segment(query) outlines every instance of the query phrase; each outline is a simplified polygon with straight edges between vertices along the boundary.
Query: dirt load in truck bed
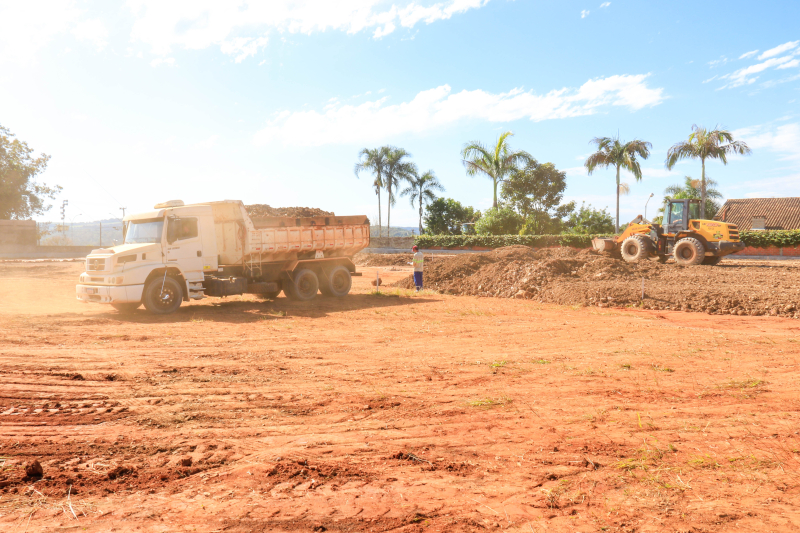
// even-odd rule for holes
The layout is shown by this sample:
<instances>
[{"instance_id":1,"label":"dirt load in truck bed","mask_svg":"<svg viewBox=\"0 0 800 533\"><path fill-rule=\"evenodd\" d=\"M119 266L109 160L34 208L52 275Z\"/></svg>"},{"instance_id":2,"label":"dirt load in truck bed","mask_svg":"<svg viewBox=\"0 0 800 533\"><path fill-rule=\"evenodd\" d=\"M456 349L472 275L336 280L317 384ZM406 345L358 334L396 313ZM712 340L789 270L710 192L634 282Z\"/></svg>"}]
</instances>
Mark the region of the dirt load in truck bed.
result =
<instances>
[{"instance_id":1,"label":"dirt load in truck bed","mask_svg":"<svg viewBox=\"0 0 800 533\"><path fill-rule=\"evenodd\" d=\"M524 246L511 246L484 253L460 255L446 261L425 265L425 287L449 294L531 299L543 302L571 305L595 305L603 307L621 307L634 306L646 308L697 311L715 314L800 316L796 307L799 295L800 266L790 262L768 265L727 258L718 266L701 266L683 267L670 263L664 265L654 261L632 264L590 251L567 248L532 249ZM394 285L403 288L413 288L413 280L410 276ZM642 282L644 278L645 297L642 301Z\"/></svg>"},{"instance_id":2,"label":"dirt load in truck bed","mask_svg":"<svg viewBox=\"0 0 800 533\"><path fill-rule=\"evenodd\" d=\"M266 204L253 204L244 206L249 216L253 218L276 217L306 217L329 216L334 216L334 212L328 212L321 209L309 207L272 207Z\"/></svg>"}]
</instances>

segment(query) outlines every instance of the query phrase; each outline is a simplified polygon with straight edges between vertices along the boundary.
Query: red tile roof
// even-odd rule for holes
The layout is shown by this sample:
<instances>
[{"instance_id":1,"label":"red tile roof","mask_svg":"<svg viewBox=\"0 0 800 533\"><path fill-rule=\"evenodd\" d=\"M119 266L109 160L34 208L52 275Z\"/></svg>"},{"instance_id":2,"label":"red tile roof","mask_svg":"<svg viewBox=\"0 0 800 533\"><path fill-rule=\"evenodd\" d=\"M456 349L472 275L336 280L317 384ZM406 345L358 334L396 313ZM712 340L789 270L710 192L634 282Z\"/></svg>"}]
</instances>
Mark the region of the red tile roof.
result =
<instances>
[{"instance_id":1,"label":"red tile roof","mask_svg":"<svg viewBox=\"0 0 800 533\"><path fill-rule=\"evenodd\" d=\"M776 229L781 230L800 229L800 197L787 197L785 198L767 198L737 199L727 200L713 219L738 225L739 229L748 230L752 229L752 218L757 217L766 217L765 229Z\"/></svg>"}]
</instances>

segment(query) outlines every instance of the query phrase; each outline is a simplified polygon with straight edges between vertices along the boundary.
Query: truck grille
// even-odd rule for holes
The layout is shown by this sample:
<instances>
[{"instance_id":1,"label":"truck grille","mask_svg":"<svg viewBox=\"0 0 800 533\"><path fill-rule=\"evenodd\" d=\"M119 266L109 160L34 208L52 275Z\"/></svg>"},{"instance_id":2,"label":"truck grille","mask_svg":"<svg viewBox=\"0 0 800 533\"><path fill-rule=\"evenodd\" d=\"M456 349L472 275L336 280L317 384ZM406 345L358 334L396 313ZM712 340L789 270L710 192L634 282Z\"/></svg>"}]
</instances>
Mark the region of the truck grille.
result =
<instances>
[{"instance_id":1,"label":"truck grille","mask_svg":"<svg viewBox=\"0 0 800 533\"><path fill-rule=\"evenodd\" d=\"M87 258L86 263L86 271L101 271L105 270L105 258Z\"/></svg>"}]
</instances>

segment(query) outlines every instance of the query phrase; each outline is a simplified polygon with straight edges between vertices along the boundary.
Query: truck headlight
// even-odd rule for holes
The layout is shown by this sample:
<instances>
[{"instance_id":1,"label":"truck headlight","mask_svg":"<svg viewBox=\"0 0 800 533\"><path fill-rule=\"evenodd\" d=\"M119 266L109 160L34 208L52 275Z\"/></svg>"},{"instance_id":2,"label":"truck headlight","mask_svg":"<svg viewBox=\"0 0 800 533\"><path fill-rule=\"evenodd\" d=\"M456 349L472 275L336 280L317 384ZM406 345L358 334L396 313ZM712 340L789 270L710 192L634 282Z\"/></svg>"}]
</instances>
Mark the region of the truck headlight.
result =
<instances>
[{"instance_id":1,"label":"truck headlight","mask_svg":"<svg viewBox=\"0 0 800 533\"><path fill-rule=\"evenodd\" d=\"M123 281L124 277L120 276L118 277L113 277L109 280L111 284L115 284L119 285L123 283Z\"/></svg>"}]
</instances>

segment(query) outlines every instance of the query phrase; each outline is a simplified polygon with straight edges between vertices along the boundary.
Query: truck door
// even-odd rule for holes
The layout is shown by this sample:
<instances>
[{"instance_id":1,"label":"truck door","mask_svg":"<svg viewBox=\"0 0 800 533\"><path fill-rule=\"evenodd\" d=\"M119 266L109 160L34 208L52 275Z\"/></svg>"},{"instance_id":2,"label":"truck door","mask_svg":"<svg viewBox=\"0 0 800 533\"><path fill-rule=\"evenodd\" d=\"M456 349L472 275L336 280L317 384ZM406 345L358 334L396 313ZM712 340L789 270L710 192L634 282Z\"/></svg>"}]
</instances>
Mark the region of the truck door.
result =
<instances>
[{"instance_id":1,"label":"truck door","mask_svg":"<svg viewBox=\"0 0 800 533\"><path fill-rule=\"evenodd\" d=\"M188 281L200 281L204 279L203 268L203 245L200 237L197 217L170 217L168 221L167 240L167 263L177 264Z\"/></svg>"},{"instance_id":2,"label":"truck door","mask_svg":"<svg viewBox=\"0 0 800 533\"><path fill-rule=\"evenodd\" d=\"M678 201L668 204L669 207L667 227L667 233L674 234L681 230L685 230L687 226L687 222L685 218L687 215L684 208L684 202L676 202Z\"/></svg>"}]
</instances>

